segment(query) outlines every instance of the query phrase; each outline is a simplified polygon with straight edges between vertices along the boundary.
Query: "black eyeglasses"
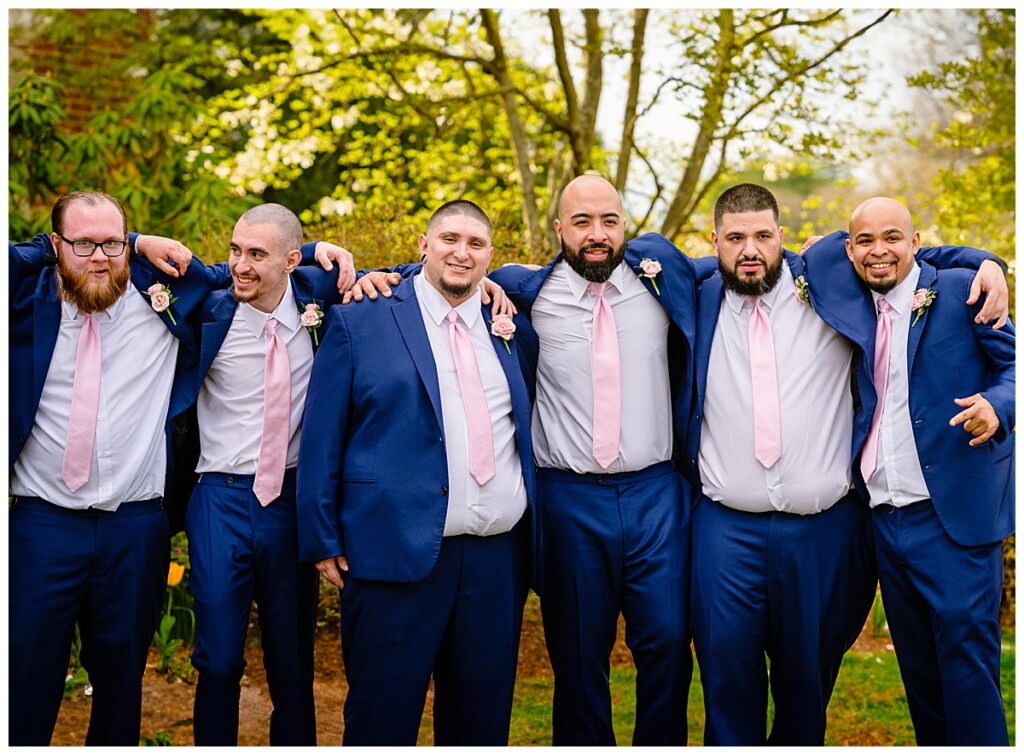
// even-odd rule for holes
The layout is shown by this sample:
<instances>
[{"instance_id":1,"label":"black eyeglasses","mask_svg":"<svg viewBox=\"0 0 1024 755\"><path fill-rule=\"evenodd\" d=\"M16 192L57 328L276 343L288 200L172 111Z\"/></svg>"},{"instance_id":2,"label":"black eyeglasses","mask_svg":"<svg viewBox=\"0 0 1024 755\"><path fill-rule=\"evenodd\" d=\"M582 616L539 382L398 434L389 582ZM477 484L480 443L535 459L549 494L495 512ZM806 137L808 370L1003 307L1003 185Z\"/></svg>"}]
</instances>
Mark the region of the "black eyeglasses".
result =
<instances>
[{"instance_id":1,"label":"black eyeglasses","mask_svg":"<svg viewBox=\"0 0 1024 755\"><path fill-rule=\"evenodd\" d=\"M126 245L126 241L112 240L101 242L96 242L89 240L72 240L58 234L58 238L71 245L74 256L83 257L88 257L93 255L98 248L108 257L115 257L119 256L124 252Z\"/></svg>"}]
</instances>

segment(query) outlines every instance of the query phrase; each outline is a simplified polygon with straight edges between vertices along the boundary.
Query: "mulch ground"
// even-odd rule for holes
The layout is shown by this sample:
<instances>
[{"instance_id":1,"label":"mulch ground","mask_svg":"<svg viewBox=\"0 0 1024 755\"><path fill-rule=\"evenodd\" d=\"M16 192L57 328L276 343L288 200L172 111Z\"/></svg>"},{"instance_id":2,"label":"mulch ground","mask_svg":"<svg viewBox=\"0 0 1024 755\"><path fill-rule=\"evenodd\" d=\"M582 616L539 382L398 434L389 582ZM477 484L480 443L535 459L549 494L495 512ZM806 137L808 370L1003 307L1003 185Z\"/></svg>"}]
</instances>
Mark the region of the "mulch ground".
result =
<instances>
[{"instance_id":1,"label":"mulch ground","mask_svg":"<svg viewBox=\"0 0 1024 755\"><path fill-rule=\"evenodd\" d=\"M155 739L161 731L174 745L193 745L192 713L195 684L176 679L171 681L156 672L157 656L151 649L149 665L144 679L142 737ZM317 711L318 744L323 745L340 745L342 738L342 711L347 688L340 650L340 626L333 620L317 632L315 656L316 672L314 687ZM255 637L251 635L246 648L247 669L242 681L238 744L243 745L268 745L269 721L272 708L267 690L261 651ZM536 599L532 598L525 613L520 648L518 674L522 679L552 675L544 643L542 626ZM83 745L89 718L91 700L79 687L63 703L52 741L53 745ZM873 639L868 626L853 649L859 652L892 652L888 639ZM624 641L623 622L620 618L618 639L610 659L614 667L629 667L633 662ZM188 651L181 650L180 659L187 665ZM428 694L427 713L433 702Z\"/></svg>"}]
</instances>

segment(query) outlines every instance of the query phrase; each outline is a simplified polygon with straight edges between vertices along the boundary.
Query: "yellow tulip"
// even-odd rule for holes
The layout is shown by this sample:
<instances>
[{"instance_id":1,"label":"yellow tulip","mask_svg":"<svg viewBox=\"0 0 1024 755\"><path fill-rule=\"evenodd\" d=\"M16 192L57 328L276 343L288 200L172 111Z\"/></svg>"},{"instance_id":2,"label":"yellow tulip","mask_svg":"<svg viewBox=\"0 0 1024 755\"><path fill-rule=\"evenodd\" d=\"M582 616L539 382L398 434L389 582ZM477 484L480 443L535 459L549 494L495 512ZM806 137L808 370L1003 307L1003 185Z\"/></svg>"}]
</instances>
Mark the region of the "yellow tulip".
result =
<instances>
[{"instance_id":1,"label":"yellow tulip","mask_svg":"<svg viewBox=\"0 0 1024 755\"><path fill-rule=\"evenodd\" d=\"M179 564L175 562L170 562L167 582L168 586L176 586L181 582L185 569L184 565Z\"/></svg>"}]
</instances>

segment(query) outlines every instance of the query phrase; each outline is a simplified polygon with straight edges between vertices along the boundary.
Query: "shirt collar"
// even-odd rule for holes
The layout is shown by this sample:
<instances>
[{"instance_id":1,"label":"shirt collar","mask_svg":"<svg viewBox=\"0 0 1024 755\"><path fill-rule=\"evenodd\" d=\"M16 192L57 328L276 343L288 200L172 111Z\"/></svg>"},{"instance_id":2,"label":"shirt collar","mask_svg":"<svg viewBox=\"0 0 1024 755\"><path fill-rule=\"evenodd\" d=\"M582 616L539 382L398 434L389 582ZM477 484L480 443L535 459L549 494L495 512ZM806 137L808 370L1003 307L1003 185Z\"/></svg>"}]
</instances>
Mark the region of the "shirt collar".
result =
<instances>
[{"instance_id":1,"label":"shirt collar","mask_svg":"<svg viewBox=\"0 0 1024 755\"><path fill-rule=\"evenodd\" d=\"M919 266L915 261L910 271L904 280L884 295L871 290L876 316L878 312L877 303L883 296L897 316L903 316L908 310L916 288L921 271Z\"/></svg>"},{"instance_id":2,"label":"shirt collar","mask_svg":"<svg viewBox=\"0 0 1024 755\"><path fill-rule=\"evenodd\" d=\"M270 314L257 309L245 302L239 303L238 314L256 338L262 338L266 321L272 316L279 324L293 334L300 326L299 315L293 293L291 280L289 275L286 289L279 303Z\"/></svg>"},{"instance_id":3,"label":"shirt collar","mask_svg":"<svg viewBox=\"0 0 1024 755\"><path fill-rule=\"evenodd\" d=\"M120 297L108 308L99 312L93 314L100 320L114 320L120 313L123 309L125 301L128 295L133 293L134 285L129 281L128 285ZM62 315L62 319L67 320L73 320L77 318L79 314L78 306L60 297Z\"/></svg>"},{"instance_id":4,"label":"shirt collar","mask_svg":"<svg viewBox=\"0 0 1024 755\"><path fill-rule=\"evenodd\" d=\"M570 291L576 301L580 302L587 293L591 282L585 279L570 266L567 260L563 259ZM612 271L607 281L608 285L620 293L623 292L625 271L628 267L623 259Z\"/></svg>"},{"instance_id":5,"label":"shirt collar","mask_svg":"<svg viewBox=\"0 0 1024 755\"><path fill-rule=\"evenodd\" d=\"M783 253L781 274L779 280L773 289L761 296L762 303L766 306L769 313L773 310L780 296L788 294L795 295L795 284L791 269ZM735 313L739 314L747 303L747 296L736 293L726 287L725 292L727 306Z\"/></svg>"},{"instance_id":6,"label":"shirt collar","mask_svg":"<svg viewBox=\"0 0 1024 755\"><path fill-rule=\"evenodd\" d=\"M420 272L415 277L413 283L416 295L431 322L440 326L453 308L440 292ZM473 328L476 322L481 316L481 302L478 287L471 296L454 308L468 328Z\"/></svg>"}]
</instances>

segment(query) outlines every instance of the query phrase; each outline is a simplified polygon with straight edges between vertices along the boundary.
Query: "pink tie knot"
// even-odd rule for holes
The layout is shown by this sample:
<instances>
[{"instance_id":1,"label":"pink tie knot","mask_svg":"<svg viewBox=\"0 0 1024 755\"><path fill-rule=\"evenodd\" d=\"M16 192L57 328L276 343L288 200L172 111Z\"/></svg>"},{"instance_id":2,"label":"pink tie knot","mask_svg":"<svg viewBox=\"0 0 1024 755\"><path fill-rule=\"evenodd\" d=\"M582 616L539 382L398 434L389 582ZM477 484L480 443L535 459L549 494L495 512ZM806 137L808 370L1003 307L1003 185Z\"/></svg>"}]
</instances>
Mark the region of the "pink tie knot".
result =
<instances>
[{"instance_id":1,"label":"pink tie knot","mask_svg":"<svg viewBox=\"0 0 1024 755\"><path fill-rule=\"evenodd\" d=\"M266 321L264 327L264 331L267 336L272 339L276 335L276 331L278 327L278 322L274 317L269 317Z\"/></svg>"},{"instance_id":2,"label":"pink tie knot","mask_svg":"<svg viewBox=\"0 0 1024 755\"><path fill-rule=\"evenodd\" d=\"M890 312L892 308L890 304L883 298L878 298L877 305L879 312L885 314Z\"/></svg>"},{"instance_id":3,"label":"pink tie knot","mask_svg":"<svg viewBox=\"0 0 1024 755\"><path fill-rule=\"evenodd\" d=\"M451 325L456 323L458 319L458 314L456 310L452 308L446 317L447 322Z\"/></svg>"},{"instance_id":4,"label":"pink tie knot","mask_svg":"<svg viewBox=\"0 0 1024 755\"><path fill-rule=\"evenodd\" d=\"M608 283L602 282L600 283L596 282L592 282L588 284L588 289L591 294L598 298L602 298Z\"/></svg>"}]
</instances>

